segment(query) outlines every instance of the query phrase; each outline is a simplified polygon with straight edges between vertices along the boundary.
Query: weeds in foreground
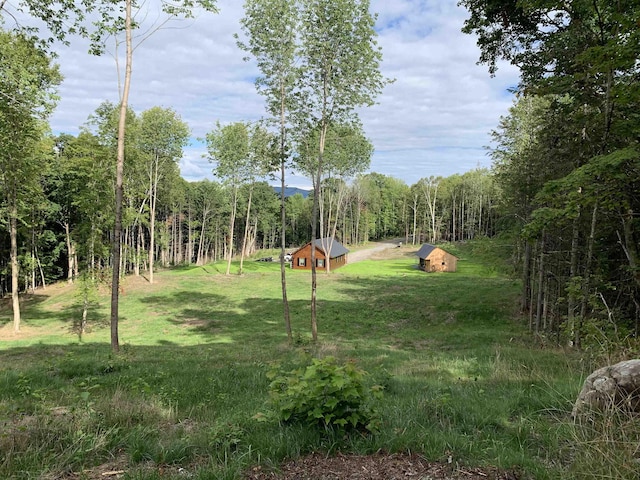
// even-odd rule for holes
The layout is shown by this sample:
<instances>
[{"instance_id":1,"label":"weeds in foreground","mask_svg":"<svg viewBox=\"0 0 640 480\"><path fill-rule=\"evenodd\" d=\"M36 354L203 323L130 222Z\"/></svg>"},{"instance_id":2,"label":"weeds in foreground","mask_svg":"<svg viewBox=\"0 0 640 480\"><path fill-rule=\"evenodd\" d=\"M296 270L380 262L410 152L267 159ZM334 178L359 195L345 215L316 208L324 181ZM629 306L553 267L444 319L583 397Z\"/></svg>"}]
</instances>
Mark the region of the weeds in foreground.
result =
<instances>
[{"instance_id":1,"label":"weeds in foreground","mask_svg":"<svg viewBox=\"0 0 640 480\"><path fill-rule=\"evenodd\" d=\"M640 475L640 418L637 413L626 411L615 406L611 406L605 410L598 412L592 411L577 418L575 423L568 426L568 439L566 443L567 453L571 459L569 472L572 478L585 480L609 478L619 480L637 480Z\"/></svg>"}]
</instances>

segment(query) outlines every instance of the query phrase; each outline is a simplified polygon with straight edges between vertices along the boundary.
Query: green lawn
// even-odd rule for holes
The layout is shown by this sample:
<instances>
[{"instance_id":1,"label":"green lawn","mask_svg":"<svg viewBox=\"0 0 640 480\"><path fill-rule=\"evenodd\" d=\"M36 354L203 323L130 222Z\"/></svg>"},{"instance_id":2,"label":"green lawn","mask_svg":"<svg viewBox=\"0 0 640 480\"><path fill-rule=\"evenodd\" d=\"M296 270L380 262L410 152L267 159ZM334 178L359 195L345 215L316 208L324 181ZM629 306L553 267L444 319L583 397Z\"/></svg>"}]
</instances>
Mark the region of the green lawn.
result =
<instances>
[{"instance_id":1,"label":"green lawn","mask_svg":"<svg viewBox=\"0 0 640 480\"><path fill-rule=\"evenodd\" d=\"M276 466L283 460L315 451L412 451L434 461L450 459L462 465L491 465L520 472L524 478L585 478L574 472L569 411L586 372L579 365L579 358L562 350L543 349L533 341L516 316L518 282L497 273L469 250L461 249L458 273L426 274L417 270L415 257L360 262L319 277L318 298L319 344L310 342L310 272L286 271L295 342L289 346L283 322L279 264L245 261L243 275L225 276L223 263L197 267L181 267L156 273L157 284L149 285L141 278L126 278L120 305L122 354L113 357L109 349L108 298L106 290L90 317L90 330L79 339L72 326L79 313L74 287L60 284L23 300L23 333L15 338L10 332L8 304L2 308L0 354L0 478L58 478L70 472L90 471L100 465L126 470L128 479L181 478L238 478L250 465ZM257 421L253 416L268 409L268 371L275 363L292 368L308 360L309 355L354 359L368 374L366 382L385 386L385 397L374 405L382 420L381 430L371 436L358 433L338 437L313 427Z\"/></svg>"}]
</instances>

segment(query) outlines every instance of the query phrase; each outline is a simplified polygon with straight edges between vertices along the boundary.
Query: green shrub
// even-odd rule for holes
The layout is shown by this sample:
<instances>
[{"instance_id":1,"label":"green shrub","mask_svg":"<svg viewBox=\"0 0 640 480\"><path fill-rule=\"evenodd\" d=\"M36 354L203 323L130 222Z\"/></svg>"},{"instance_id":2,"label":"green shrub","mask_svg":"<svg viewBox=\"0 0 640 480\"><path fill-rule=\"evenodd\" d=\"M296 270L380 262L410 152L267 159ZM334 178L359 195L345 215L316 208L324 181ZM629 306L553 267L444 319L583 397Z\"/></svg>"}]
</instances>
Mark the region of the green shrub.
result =
<instances>
[{"instance_id":1,"label":"green shrub","mask_svg":"<svg viewBox=\"0 0 640 480\"><path fill-rule=\"evenodd\" d=\"M381 398L383 387L377 385L370 388L365 388L364 379L366 373L360 369L351 361L341 365L332 356L324 359L314 359L310 365L287 372L275 371L270 373L270 397L280 420L286 422L300 422L337 430L356 429L376 430L379 422L374 410L370 406L370 398Z\"/></svg>"}]
</instances>

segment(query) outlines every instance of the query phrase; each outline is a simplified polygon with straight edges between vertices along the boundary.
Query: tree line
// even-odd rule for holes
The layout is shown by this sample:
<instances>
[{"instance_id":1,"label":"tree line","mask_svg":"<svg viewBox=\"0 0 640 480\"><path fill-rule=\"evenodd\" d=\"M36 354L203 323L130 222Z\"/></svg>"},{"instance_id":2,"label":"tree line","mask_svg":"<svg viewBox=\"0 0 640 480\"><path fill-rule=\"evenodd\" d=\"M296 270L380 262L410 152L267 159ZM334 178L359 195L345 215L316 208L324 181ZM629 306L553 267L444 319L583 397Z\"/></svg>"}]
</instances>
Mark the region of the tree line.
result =
<instances>
[{"instance_id":1,"label":"tree line","mask_svg":"<svg viewBox=\"0 0 640 480\"><path fill-rule=\"evenodd\" d=\"M209 134L207 143L214 158L220 160L224 131L241 132L228 153L234 155L228 164L217 161L211 165L217 179L188 182L181 177L178 164L189 137L189 128L176 112L168 108L154 107L138 114L129 108L126 151L121 270L123 274L144 275L151 283L154 265L203 265L212 261L255 255L261 249L272 250L280 247L280 194L260 172L261 159L272 159L268 132L240 123L217 127ZM111 252L114 218L114 179L118 113L117 105L105 101L90 117L78 135L44 136L31 163L38 166L30 174L28 195L21 199L16 232L16 241L20 267L18 291L33 291L58 280L77 281L85 271L92 277L106 280L112 264ZM410 243L466 240L495 233L498 192L490 171L482 169L445 178L425 178L410 186L395 178L376 173L360 173L354 179L328 178L321 185L323 219L317 223L336 224L335 234L338 240L348 244L356 244L392 237L401 238ZM310 241L314 191L307 195L297 194L285 197L287 250L291 250ZM12 293L8 228L0 232L0 293L4 296ZM251 159L257 159L256 174L246 174ZM5 206L8 191L3 188Z\"/></svg>"}]
</instances>

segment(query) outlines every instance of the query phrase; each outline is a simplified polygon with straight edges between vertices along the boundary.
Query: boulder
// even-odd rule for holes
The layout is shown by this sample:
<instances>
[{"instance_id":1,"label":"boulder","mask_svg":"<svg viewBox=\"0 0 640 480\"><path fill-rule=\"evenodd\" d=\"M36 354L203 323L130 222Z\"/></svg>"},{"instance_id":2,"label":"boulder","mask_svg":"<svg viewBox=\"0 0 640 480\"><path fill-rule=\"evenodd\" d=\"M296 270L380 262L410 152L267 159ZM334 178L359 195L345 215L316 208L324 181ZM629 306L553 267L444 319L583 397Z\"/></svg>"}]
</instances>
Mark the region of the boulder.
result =
<instances>
[{"instance_id":1,"label":"boulder","mask_svg":"<svg viewBox=\"0 0 640 480\"><path fill-rule=\"evenodd\" d=\"M640 358L621 362L614 365L604 367L597 370L587 377L574 405L572 413L574 418L584 411L609 409L613 407L627 411L640 412Z\"/></svg>"}]
</instances>

